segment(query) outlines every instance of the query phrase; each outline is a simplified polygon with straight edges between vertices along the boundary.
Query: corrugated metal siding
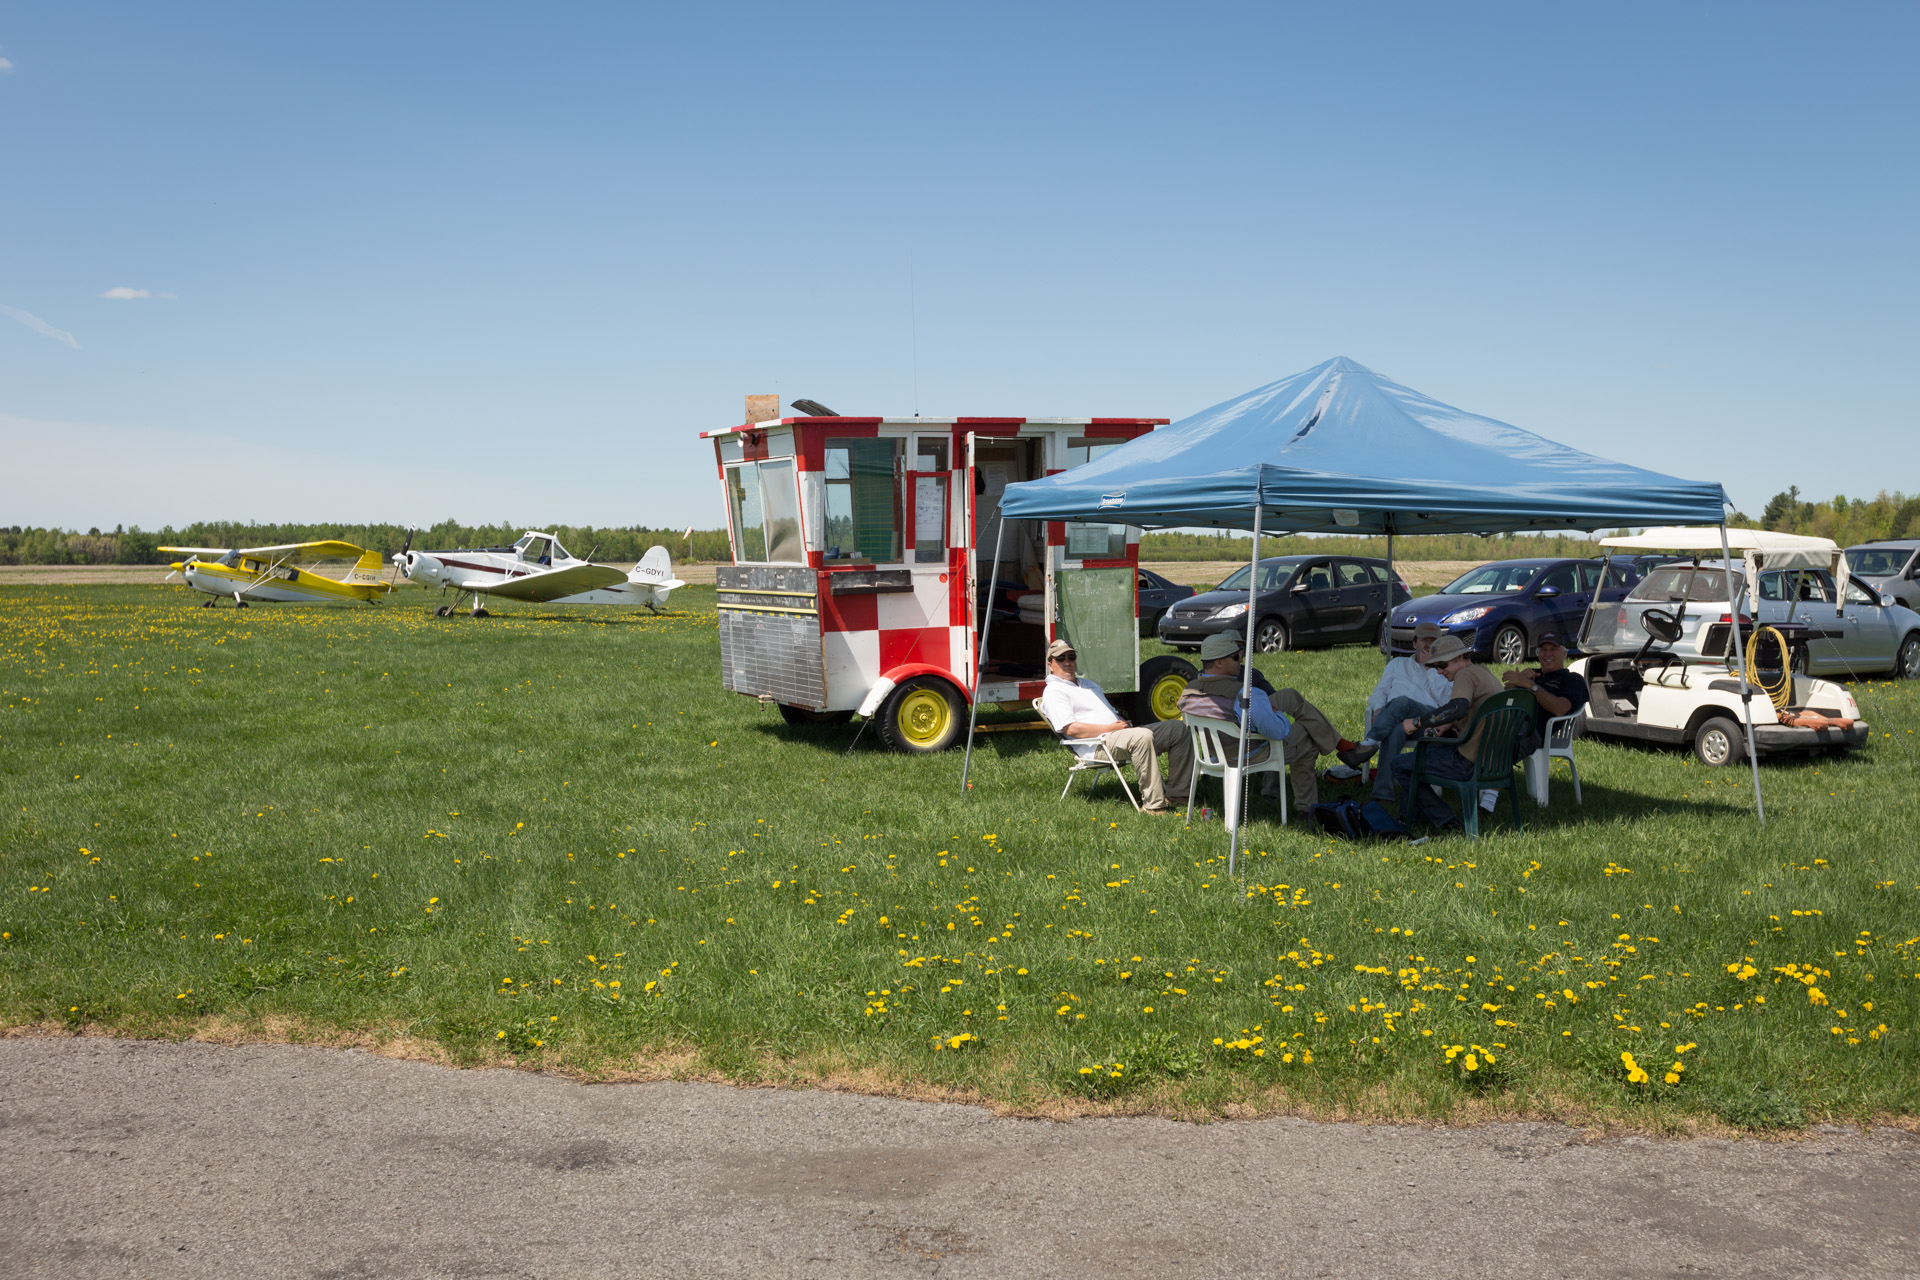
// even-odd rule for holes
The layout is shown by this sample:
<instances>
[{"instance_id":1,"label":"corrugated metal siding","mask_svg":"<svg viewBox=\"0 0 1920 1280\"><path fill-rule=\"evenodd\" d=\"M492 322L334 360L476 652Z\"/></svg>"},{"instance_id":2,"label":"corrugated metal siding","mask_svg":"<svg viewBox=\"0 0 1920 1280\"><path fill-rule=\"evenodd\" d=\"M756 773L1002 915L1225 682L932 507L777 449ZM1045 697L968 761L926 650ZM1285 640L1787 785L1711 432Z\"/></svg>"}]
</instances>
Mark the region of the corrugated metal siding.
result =
<instances>
[{"instance_id":1,"label":"corrugated metal siding","mask_svg":"<svg viewBox=\"0 0 1920 1280\"><path fill-rule=\"evenodd\" d=\"M826 702L823 649L815 590L818 576L810 568L775 566L722 566L716 570L716 579L724 688L753 697L767 696L787 705L823 710Z\"/></svg>"}]
</instances>

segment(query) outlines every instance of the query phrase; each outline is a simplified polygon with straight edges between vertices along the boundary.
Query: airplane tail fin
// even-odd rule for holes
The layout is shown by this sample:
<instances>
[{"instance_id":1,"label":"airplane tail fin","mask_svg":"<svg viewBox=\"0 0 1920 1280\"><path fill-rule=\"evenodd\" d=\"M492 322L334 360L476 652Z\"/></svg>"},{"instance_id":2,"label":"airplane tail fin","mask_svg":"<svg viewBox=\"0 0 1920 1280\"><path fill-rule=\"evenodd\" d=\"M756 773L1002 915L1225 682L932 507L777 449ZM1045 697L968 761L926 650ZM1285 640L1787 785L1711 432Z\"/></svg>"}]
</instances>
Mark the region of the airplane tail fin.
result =
<instances>
[{"instance_id":1,"label":"airplane tail fin","mask_svg":"<svg viewBox=\"0 0 1920 1280\"><path fill-rule=\"evenodd\" d=\"M345 576L344 581L351 584L362 585L377 585L381 582L384 565L380 552L372 550L365 550L353 567Z\"/></svg>"},{"instance_id":2,"label":"airplane tail fin","mask_svg":"<svg viewBox=\"0 0 1920 1280\"><path fill-rule=\"evenodd\" d=\"M656 545L646 552L629 575L630 582L655 588L664 602L666 592L686 584L674 577L669 551L663 546Z\"/></svg>"}]
</instances>

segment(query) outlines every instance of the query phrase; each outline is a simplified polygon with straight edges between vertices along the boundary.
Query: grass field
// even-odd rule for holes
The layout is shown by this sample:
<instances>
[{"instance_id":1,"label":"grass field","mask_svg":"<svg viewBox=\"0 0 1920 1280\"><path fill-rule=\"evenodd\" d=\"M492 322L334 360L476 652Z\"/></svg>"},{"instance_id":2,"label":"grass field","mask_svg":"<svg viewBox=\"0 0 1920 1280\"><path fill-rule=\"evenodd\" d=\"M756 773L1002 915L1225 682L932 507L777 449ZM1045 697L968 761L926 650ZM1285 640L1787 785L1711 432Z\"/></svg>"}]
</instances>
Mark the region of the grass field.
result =
<instances>
[{"instance_id":1,"label":"grass field","mask_svg":"<svg viewBox=\"0 0 1920 1280\"><path fill-rule=\"evenodd\" d=\"M960 756L892 756L852 728L798 732L755 703L720 690L711 589L676 594L677 617L501 605L491 621L433 620L420 593L374 608L198 609L180 588L19 586L0 592L0 1021L13 1028L375 1042L472 1063L516 1061L602 1076L694 1074L966 1097L1034 1113L1143 1109L1190 1115L1273 1112L1452 1119L1527 1114L1673 1130L1708 1116L1750 1127L1920 1115L1920 859L1914 845L1920 688L1877 680L1856 686L1875 738L1856 756L1765 764L1769 827L1756 827L1746 772L1705 770L1682 752L1580 742L1584 807L1560 774L1549 810L1526 806L1524 835L1501 814L1486 839L1356 848L1282 827L1257 806L1246 882L1227 879L1221 829L1135 815L1111 782L1056 803L1065 757L1042 734L984 737L970 795L958 790ZM1353 734L1379 656L1351 647L1261 660Z\"/></svg>"}]
</instances>

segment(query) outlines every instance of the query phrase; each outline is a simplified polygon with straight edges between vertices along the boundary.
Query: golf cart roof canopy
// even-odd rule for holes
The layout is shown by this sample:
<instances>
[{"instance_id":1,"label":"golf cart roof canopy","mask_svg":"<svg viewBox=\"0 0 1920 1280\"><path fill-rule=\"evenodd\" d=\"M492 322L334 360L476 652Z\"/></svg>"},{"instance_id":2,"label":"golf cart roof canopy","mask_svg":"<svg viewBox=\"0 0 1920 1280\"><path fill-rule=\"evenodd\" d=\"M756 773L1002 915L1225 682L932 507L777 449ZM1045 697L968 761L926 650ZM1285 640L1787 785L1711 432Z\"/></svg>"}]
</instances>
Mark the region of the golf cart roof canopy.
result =
<instances>
[{"instance_id":1,"label":"golf cart roof canopy","mask_svg":"<svg viewBox=\"0 0 1920 1280\"><path fill-rule=\"evenodd\" d=\"M1787 534L1773 531L1730 527L1725 530L1726 547L1742 557L1749 583L1760 569L1786 570L1811 569L1830 571L1839 586L1838 598L1844 598L1849 572L1848 563L1835 542L1826 538ZM1698 555L1722 551L1722 531L1718 526L1650 528L1637 535L1600 539L1601 546L1648 550L1688 552Z\"/></svg>"}]
</instances>

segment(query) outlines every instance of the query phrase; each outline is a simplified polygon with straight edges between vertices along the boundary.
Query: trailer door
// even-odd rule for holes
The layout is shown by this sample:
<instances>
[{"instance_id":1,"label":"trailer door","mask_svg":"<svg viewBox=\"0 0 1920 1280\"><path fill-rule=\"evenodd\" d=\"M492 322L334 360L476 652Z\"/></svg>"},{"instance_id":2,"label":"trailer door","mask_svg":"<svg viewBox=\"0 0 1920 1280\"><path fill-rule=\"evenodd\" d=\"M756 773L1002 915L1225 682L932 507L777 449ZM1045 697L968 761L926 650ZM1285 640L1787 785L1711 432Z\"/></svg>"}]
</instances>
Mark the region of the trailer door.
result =
<instances>
[{"instance_id":1,"label":"trailer door","mask_svg":"<svg viewBox=\"0 0 1920 1280\"><path fill-rule=\"evenodd\" d=\"M1097 683L1109 694L1135 691L1138 677L1137 649L1138 633L1135 617L1136 574L1131 567L1059 570L1054 576L1059 613L1059 634L1070 640L1078 656L1078 674Z\"/></svg>"}]
</instances>

